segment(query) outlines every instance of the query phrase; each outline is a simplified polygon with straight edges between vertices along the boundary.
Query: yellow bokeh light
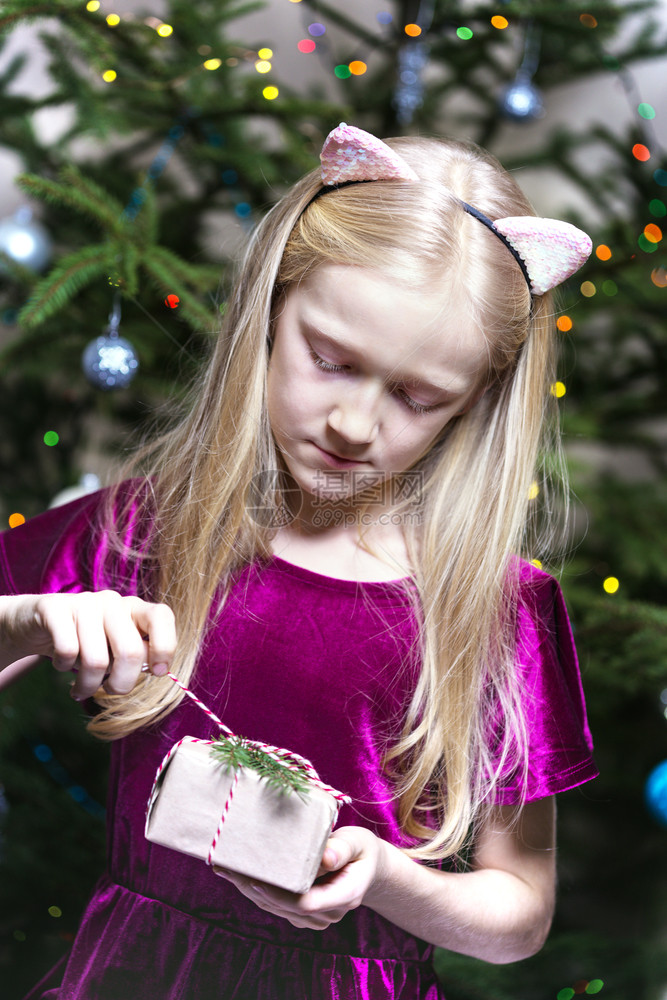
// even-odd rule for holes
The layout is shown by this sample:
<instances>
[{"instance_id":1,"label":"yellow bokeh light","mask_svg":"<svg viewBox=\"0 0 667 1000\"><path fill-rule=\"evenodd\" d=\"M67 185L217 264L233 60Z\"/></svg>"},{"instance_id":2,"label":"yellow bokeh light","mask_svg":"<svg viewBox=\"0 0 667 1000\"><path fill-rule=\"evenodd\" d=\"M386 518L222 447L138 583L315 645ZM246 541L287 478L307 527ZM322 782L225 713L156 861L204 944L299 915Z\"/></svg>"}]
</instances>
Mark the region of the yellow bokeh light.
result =
<instances>
[{"instance_id":1,"label":"yellow bokeh light","mask_svg":"<svg viewBox=\"0 0 667 1000\"><path fill-rule=\"evenodd\" d=\"M538 483L535 481L533 481L529 489L528 494L528 499L531 500L535 499L539 494L540 491Z\"/></svg>"},{"instance_id":2,"label":"yellow bokeh light","mask_svg":"<svg viewBox=\"0 0 667 1000\"><path fill-rule=\"evenodd\" d=\"M102 79L106 82L112 82L116 80L117 76L116 71L110 69L105 71L104 71L102 75Z\"/></svg>"},{"instance_id":3,"label":"yellow bokeh light","mask_svg":"<svg viewBox=\"0 0 667 1000\"><path fill-rule=\"evenodd\" d=\"M573 325L572 319L567 315L561 315L556 321L556 325L557 329L561 332L568 332L572 329Z\"/></svg>"},{"instance_id":4,"label":"yellow bokeh light","mask_svg":"<svg viewBox=\"0 0 667 1000\"><path fill-rule=\"evenodd\" d=\"M563 397L566 393L566 387L563 382L558 381L553 383L550 389L551 394L558 398Z\"/></svg>"},{"instance_id":5,"label":"yellow bokeh light","mask_svg":"<svg viewBox=\"0 0 667 1000\"><path fill-rule=\"evenodd\" d=\"M603 582L603 588L606 593L611 594L616 593L620 586L620 581L615 577L611 576L606 578Z\"/></svg>"},{"instance_id":6,"label":"yellow bokeh light","mask_svg":"<svg viewBox=\"0 0 667 1000\"><path fill-rule=\"evenodd\" d=\"M272 58L273 54L273 50L265 47L258 50L258 57L263 60L268 60Z\"/></svg>"},{"instance_id":7,"label":"yellow bokeh light","mask_svg":"<svg viewBox=\"0 0 667 1000\"><path fill-rule=\"evenodd\" d=\"M274 86L268 86L263 89L262 93L263 97L267 100L272 100L276 99L279 95L279 89Z\"/></svg>"},{"instance_id":8,"label":"yellow bokeh light","mask_svg":"<svg viewBox=\"0 0 667 1000\"><path fill-rule=\"evenodd\" d=\"M405 24L404 30L407 35L411 37L418 37L422 32L422 28L417 24L413 23Z\"/></svg>"},{"instance_id":9,"label":"yellow bokeh light","mask_svg":"<svg viewBox=\"0 0 667 1000\"><path fill-rule=\"evenodd\" d=\"M119 15L115 14L109 14L106 18L107 24L112 27L119 24L121 19Z\"/></svg>"},{"instance_id":10,"label":"yellow bokeh light","mask_svg":"<svg viewBox=\"0 0 667 1000\"><path fill-rule=\"evenodd\" d=\"M268 60L260 60L255 63L255 69L257 72L262 74L270 72L272 65Z\"/></svg>"},{"instance_id":11,"label":"yellow bokeh light","mask_svg":"<svg viewBox=\"0 0 667 1000\"><path fill-rule=\"evenodd\" d=\"M166 24L161 24L156 30L158 35L162 37L166 37L170 36L173 32L173 26Z\"/></svg>"},{"instance_id":12,"label":"yellow bokeh light","mask_svg":"<svg viewBox=\"0 0 667 1000\"><path fill-rule=\"evenodd\" d=\"M366 72L367 68L367 64L360 60L354 60L350 62L348 67L350 71L353 75L362 75Z\"/></svg>"},{"instance_id":13,"label":"yellow bokeh light","mask_svg":"<svg viewBox=\"0 0 667 1000\"><path fill-rule=\"evenodd\" d=\"M507 28L509 24L508 19L501 15L494 15L491 19L492 26L496 28L501 30Z\"/></svg>"},{"instance_id":14,"label":"yellow bokeh light","mask_svg":"<svg viewBox=\"0 0 667 1000\"><path fill-rule=\"evenodd\" d=\"M25 523L25 517L21 513L15 512L10 515L8 519L9 527L13 528Z\"/></svg>"},{"instance_id":15,"label":"yellow bokeh light","mask_svg":"<svg viewBox=\"0 0 667 1000\"><path fill-rule=\"evenodd\" d=\"M596 248L595 253L598 258L603 261L606 261L610 259L612 255L611 249L605 244L601 244Z\"/></svg>"},{"instance_id":16,"label":"yellow bokeh light","mask_svg":"<svg viewBox=\"0 0 667 1000\"><path fill-rule=\"evenodd\" d=\"M98 10L100 6L99 0L90 0L86 5L86 9L90 12L94 12Z\"/></svg>"},{"instance_id":17,"label":"yellow bokeh light","mask_svg":"<svg viewBox=\"0 0 667 1000\"><path fill-rule=\"evenodd\" d=\"M532 565L539 569L542 569L542 562L538 559L534 559L530 560L531 565Z\"/></svg>"},{"instance_id":18,"label":"yellow bokeh light","mask_svg":"<svg viewBox=\"0 0 667 1000\"><path fill-rule=\"evenodd\" d=\"M581 294L586 297L591 297L595 295L597 290L595 284L590 281L584 281L580 287Z\"/></svg>"},{"instance_id":19,"label":"yellow bokeh light","mask_svg":"<svg viewBox=\"0 0 667 1000\"><path fill-rule=\"evenodd\" d=\"M203 67L207 70L213 71L218 69L222 63L221 59L217 58L207 59L203 64Z\"/></svg>"}]
</instances>

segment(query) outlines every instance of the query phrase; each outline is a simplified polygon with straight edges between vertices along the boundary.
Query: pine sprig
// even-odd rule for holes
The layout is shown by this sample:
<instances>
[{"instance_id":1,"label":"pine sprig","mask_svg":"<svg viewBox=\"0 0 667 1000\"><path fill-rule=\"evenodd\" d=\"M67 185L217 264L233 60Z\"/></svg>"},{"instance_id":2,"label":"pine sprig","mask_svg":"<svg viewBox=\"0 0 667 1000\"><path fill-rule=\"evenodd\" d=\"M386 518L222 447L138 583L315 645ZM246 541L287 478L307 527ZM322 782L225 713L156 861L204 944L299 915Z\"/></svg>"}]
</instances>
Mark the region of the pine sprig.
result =
<instances>
[{"instance_id":1,"label":"pine sprig","mask_svg":"<svg viewBox=\"0 0 667 1000\"><path fill-rule=\"evenodd\" d=\"M31 297L19 314L19 323L26 327L37 326L50 316L57 312L80 290L94 280L108 274L111 266L110 244L88 246L62 258L56 267L34 287Z\"/></svg>"},{"instance_id":2,"label":"pine sprig","mask_svg":"<svg viewBox=\"0 0 667 1000\"><path fill-rule=\"evenodd\" d=\"M254 770L270 786L282 793L295 793L303 799L309 792L308 772L304 766L295 761L297 770L293 770L269 754L255 743L237 736L222 738L211 746L211 754L228 769L244 768Z\"/></svg>"},{"instance_id":3,"label":"pine sprig","mask_svg":"<svg viewBox=\"0 0 667 1000\"><path fill-rule=\"evenodd\" d=\"M59 206L72 208L89 216L109 232L118 235L122 229L121 215L123 206L109 193L82 175L77 169L70 165L61 170L59 182L33 174L22 174L17 177L15 183L30 195Z\"/></svg>"}]
</instances>

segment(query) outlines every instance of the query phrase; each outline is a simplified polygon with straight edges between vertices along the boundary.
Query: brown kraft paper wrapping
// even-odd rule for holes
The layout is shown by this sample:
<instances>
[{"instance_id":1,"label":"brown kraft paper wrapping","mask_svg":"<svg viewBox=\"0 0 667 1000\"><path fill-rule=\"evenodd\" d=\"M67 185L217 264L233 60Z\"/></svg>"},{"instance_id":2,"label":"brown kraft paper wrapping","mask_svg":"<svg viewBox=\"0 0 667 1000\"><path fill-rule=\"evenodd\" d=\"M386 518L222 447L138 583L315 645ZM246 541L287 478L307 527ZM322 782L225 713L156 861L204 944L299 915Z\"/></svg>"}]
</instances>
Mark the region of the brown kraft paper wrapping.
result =
<instances>
[{"instance_id":1,"label":"brown kraft paper wrapping","mask_svg":"<svg viewBox=\"0 0 667 1000\"><path fill-rule=\"evenodd\" d=\"M238 778L210 863L296 893L305 893L312 886L329 836L338 813L338 804L332 795L312 784L308 784L308 793L303 797L293 791L284 791L271 786L253 770L239 767ZM145 834L149 841L207 861L234 779L234 772L214 758L209 744L187 736L172 754L155 780L148 805Z\"/></svg>"}]
</instances>

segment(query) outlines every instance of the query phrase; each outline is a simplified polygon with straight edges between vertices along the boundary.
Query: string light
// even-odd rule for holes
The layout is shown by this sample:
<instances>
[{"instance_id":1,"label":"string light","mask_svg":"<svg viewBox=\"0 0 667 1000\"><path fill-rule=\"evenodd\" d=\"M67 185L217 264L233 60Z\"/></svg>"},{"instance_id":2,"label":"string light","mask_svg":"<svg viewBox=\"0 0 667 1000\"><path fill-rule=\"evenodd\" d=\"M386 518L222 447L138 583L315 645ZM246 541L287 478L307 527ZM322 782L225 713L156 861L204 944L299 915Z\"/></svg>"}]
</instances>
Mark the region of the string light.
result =
<instances>
[{"instance_id":1,"label":"string light","mask_svg":"<svg viewBox=\"0 0 667 1000\"><path fill-rule=\"evenodd\" d=\"M54 431L47 431L44 435L43 439L45 444L50 447L57 445L59 441L59 435Z\"/></svg>"},{"instance_id":2,"label":"string light","mask_svg":"<svg viewBox=\"0 0 667 1000\"><path fill-rule=\"evenodd\" d=\"M551 385L550 390L551 394L558 398L563 397L566 393L566 387L564 383L559 380Z\"/></svg>"},{"instance_id":3,"label":"string light","mask_svg":"<svg viewBox=\"0 0 667 1000\"><path fill-rule=\"evenodd\" d=\"M659 226L653 223L648 223L644 229L644 234L647 240L652 243L657 243L661 241L663 234Z\"/></svg>"},{"instance_id":4,"label":"string light","mask_svg":"<svg viewBox=\"0 0 667 1000\"><path fill-rule=\"evenodd\" d=\"M180 300L178 296L172 293L167 296L164 301L166 305L170 308L174 309L178 307Z\"/></svg>"},{"instance_id":5,"label":"string light","mask_svg":"<svg viewBox=\"0 0 667 1000\"><path fill-rule=\"evenodd\" d=\"M418 24L414 23L409 23L404 26L404 30L405 34L411 37L418 37L422 32L422 28Z\"/></svg>"},{"instance_id":6,"label":"string light","mask_svg":"<svg viewBox=\"0 0 667 1000\"><path fill-rule=\"evenodd\" d=\"M594 283L588 280L582 283L580 287L581 294L587 297L592 297L597 293L597 289Z\"/></svg>"},{"instance_id":7,"label":"string light","mask_svg":"<svg viewBox=\"0 0 667 1000\"><path fill-rule=\"evenodd\" d=\"M117 74L115 70L110 69L102 72L102 78L105 82L109 83L115 81L117 78Z\"/></svg>"},{"instance_id":8,"label":"string light","mask_svg":"<svg viewBox=\"0 0 667 1000\"><path fill-rule=\"evenodd\" d=\"M620 584L619 580L615 577L611 576L606 578L603 582L603 587L604 591L608 594L614 594L619 590Z\"/></svg>"},{"instance_id":9,"label":"string light","mask_svg":"<svg viewBox=\"0 0 667 1000\"><path fill-rule=\"evenodd\" d=\"M606 244L601 244L595 248L595 252L596 256L602 261L606 261L612 258L612 251Z\"/></svg>"},{"instance_id":10,"label":"string light","mask_svg":"<svg viewBox=\"0 0 667 1000\"><path fill-rule=\"evenodd\" d=\"M349 69L351 74L356 76L363 75L367 70L367 64L360 60L354 60L349 63Z\"/></svg>"},{"instance_id":11,"label":"string light","mask_svg":"<svg viewBox=\"0 0 667 1000\"><path fill-rule=\"evenodd\" d=\"M263 48L259 49L257 54L260 60L270 60L273 56L273 50L264 46Z\"/></svg>"},{"instance_id":12,"label":"string light","mask_svg":"<svg viewBox=\"0 0 667 1000\"><path fill-rule=\"evenodd\" d=\"M157 34L162 37L169 37L173 32L173 27L170 25L165 23L156 28Z\"/></svg>"},{"instance_id":13,"label":"string light","mask_svg":"<svg viewBox=\"0 0 667 1000\"><path fill-rule=\"evenodd\" d=\"M319 22L314 22L308 26L308 32L312 35L316 37L323 36L326 32L326 26Z\"/></svg>"},{"instance_id":14,"label":"string light","mask_svg":"<svg viewBox=\"0 0 667 1000\"><path fill-rule=\"evenodd\" d=\"M272 65L270 61L266 60L258 60L255 64L255 69L258 73L262 74L270 72Z\"/></svg>"},{"instance_id":15,"label":"string light","mask_svg":"<svg viewBox=\"0 0 667 1000\"><path fill-rule=\"evenodd\" d=\"M107 23L110 27L114 27L119 24L121 19L119 15L111 13L106 18Z\"/></svg>"},{"instance_id":16,"label":"string light","mask_svg":"<svg viewBox=\"0 0 667 1000\"><path fill-rule=\"evenodd\" d=\"M636 143L632 148L632 154L638 161L645 162L649 160L651 155L648 147L640 143Z\"/></svg>"},{"instance_id":17,"label":"string light","mask_svg":"<svg viewBox=\"0 0 667 1000\"><path fill-rule=\"evenodd\" d=\"M338 64L334 69L334 75L339 79L347 79L352 75L349 66L346 64Z\"/></svg>"},{"instance_id":18,"label":"string light","mask_svg":"<svg viewBox=\"0 0 667 1000\"><path fill-rule=\"evenodd\" d=\"M579 18L582 25L588 28L594 28L598 26L598 23L596 19L593 15L586 13L582 13Z\"/></svg>"},{"instance_id":19,"label":"string light","mask_svg":"<svg viewBox=\"0 0 667 1000\"><path fill-rule=\"evenodd\" d=\"M640 116L645 119L648 120L655 118L656 113L654 108L650 104L642 102L638 106L637 110Z\"/></svg>"},{"instance_id":20,"label":"string light","mask_svg":"<svg viewBox=\"0 0 667 1000\"><path fill-rule=\"evenodd\" d=\"M539 559L535 558L535 559L530 560L531 565L535 566L538 569L542 569L543 564L542 563Z\"/></svg>"},{"instance_id":21,"label":"string light","mask_svg":"<svg viewBox=\"0 0 667 1000\"><path fill-rule=\"evenodd\" d=\"M536 499L540 492L539 485L537 481L533 481L529 488L528 495L528 499L531 500Z\"/></svg>"},{"instance_id":22,"label":"string light","mask_svg":"<svg viewBox=\"0 0 667 1000\"><path fill-rule=\"evenodd\" d=\"M15 512L10 515L8 519L8 523L10 528L14 528L24 523L26 519L21 513Z\"/></svg>"},{"instance_id":23,"label":"string light","mask_svg":"<svg viewBox=\"0 0 667 1000\"><path fill-rule=\"evenodd\" d=\"M463 26L456 29L456 33L459 38L463 40L468 40L473 37L473 32L470 28Z\"/></svg>"},{"instance_id":24,"label":"string light","mask_svg":"<svg viewBox=\"0 0 667 1000\"><path fill-rule=\"evenodd\" d=\"M651 280L656 287L664 288L667 287L667 270L663 267L658 267L653 270L651 276Z\"/></svg>"},{"instance_id":25,"label":"string light","mask_svg":"<svg viewBox=\"0 0 667 1000\"><path fill-rule=\"evenodd\" d=\"M299 52L306 54L312 53L316 48L316 43L311 39L301 39L297 44L297 48Z\"/></svg>"},{"instance_id":26,"label":"string light","mask_svg":"<svg viewBox=\"0 0 667 1000\"><path fill-rule=\"evenodd\" d=\"M86 10L90 12L95 12L99 10L100 4L100 0L88 0L88 3L86 5Z\"/></svg>"},{"instance_id":27,"label":"string light","mask_svg":"<svg viewBox=\"0 0 667 1000\"><path fill-rule=\"evenodd\" d=\"M275 86L268 86L263 89L262 93L263 97L267 100L275 100L279 95L279 89Z\"/></svg>"},{"instance_id":28,"label":"string light","mask_svg":"<svg viewBox=\"0 0 667 1000\"><path fill-rule=\"evenodd\" d=\"M609 296L615 296L618 292L618 286L614 281L610 279L606 279L602 284L602 290L605 294Z\"/></svg>"},{"instance_id":29,"label":"string light","mask_svg":"<svg viewBox=\"0 0 667 1000\"><path fill-rule=\"evenodd\" d=\"M500 15L494 15L491 19L491 25L495 28L501 30L506 29L509 25L509 21L504 16Z\"/></svg>"},{"instance_id":30,"label":"string light","mask_svg":"<svg viewBox=\"0 0 667 1000\"><path fill-rule=\"evenodd\" d=\"M213 58L205 61L203 64L204 69L211 71L217 70L220 66L222 62L220 58Z\"/></svg>"},{"instance_id":31,"label":"string light","mask_svg":"<svg viewBox=\"0 0 667 1000\"><path fill-rule=\"evenodd\" d=\"M561 332L568 332L572 329L573 325L572 319L567 315L561 315L556 321L556 325L557 329Z\"/></svg>"}]
</instances>

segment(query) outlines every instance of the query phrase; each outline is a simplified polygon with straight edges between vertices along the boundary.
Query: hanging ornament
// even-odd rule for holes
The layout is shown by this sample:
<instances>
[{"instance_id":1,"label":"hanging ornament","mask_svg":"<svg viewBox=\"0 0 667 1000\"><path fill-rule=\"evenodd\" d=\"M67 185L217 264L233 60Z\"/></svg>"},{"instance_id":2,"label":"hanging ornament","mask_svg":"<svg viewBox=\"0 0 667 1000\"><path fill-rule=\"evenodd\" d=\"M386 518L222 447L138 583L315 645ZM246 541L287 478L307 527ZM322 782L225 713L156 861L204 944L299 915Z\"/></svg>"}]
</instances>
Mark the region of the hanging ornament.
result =
<instances>
[{"instance_id":1,"label":"hanging ornament","mask_svg":"<svg viewBox=\"0 0 667 1000\"><path fill-rule=\"evenodd\" d=\"M136 374L139 364L135 351L131 343L118 334L121 313L120 297L117 293L114 297L112 311L109 317L109 325L103 334L89 343L84 350L82 361L83 372L90 383L97 388L104 390L120 389L127 387Z\"/></svg>"},{"instance_id":2,"label":"hanging ornament","mask_svg":"<svg viewBox=\"0 0 667 1000\"><path fill-rule=\"evenodd\" d=\"M667 826L667 760L656 766L650 773L645 786L645 800L649 810L656 820L663 825Z\"/></svg>"},{"instance_id":3,"label":"hanging ornament","mask_svg":"<svg viewBox=\"0 0 667 1000\"><path fill-rule=\"evenodd\" d=\"M538 29L531 23L527 27L523 59L514 80L502 93L499 102L500 111L508 118L515 121L527 121L543 116L544 112L542 97L540 92L533 82L533 77L538 67L540 42Z\"/></svg>"},{"instance_id":4,"label":"hanging ornament","mask_svg":"<svg viewBox=\"0 0 667 1000\"><path fill-rule=\"evenodd\" d=\"M423 72L428 62L429 46L423 39L433 20L434 4L433 0L422 0L413 22L405 27L407 41L398 48L397 80L392 103L396 111L397 122L404 126L410 124L417 109L422 106L424 91ZM408 28L412 29L409 33Z\"/></svg>"},{"instance_id":5,"label":"hanging ornament","mask_svg":"<svg viewBox=\"0 0 667 1000\"><path fill-rule=\"evenodd\" d=\"M50 261L52 252L52 242L47 230L32 218L32 210L25 206L18 209L14 215L0 221L0 250L18 264L37 272L42 271ZM6 273L6 269L0 264L0 273Z\"/></svg>"}]
</instances>

